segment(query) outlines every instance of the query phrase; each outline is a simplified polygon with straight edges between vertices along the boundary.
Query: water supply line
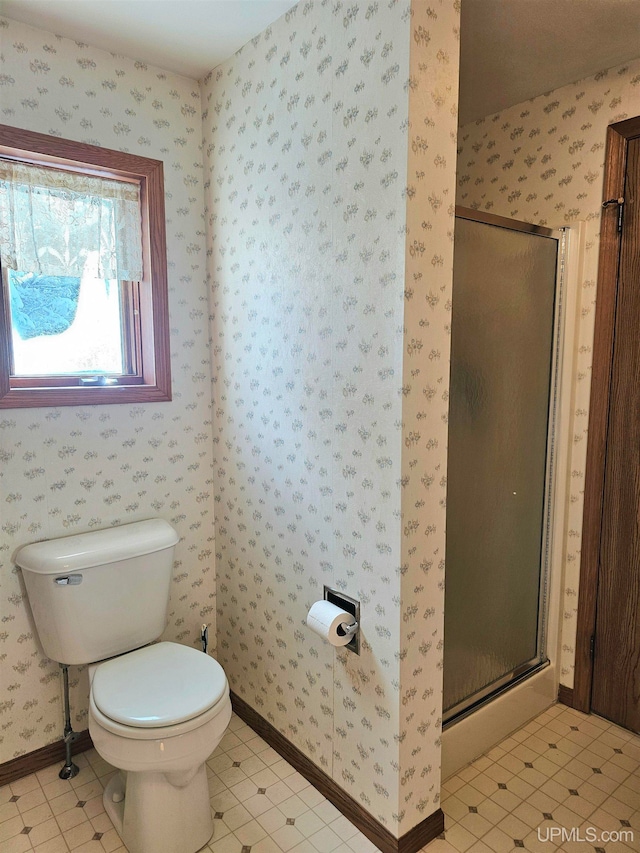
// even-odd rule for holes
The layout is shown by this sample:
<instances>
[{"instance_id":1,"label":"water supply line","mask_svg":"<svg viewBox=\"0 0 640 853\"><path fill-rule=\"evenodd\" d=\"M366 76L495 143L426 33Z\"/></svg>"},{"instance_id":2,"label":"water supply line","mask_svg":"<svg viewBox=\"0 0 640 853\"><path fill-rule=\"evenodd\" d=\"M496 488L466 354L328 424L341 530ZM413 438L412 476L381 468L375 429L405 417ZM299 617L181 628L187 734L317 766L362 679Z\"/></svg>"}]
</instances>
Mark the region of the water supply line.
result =
<instances>
[{"instance_id":1,"label":"water supply line","mask_svg":"<svg viewBox=\"0 0 640 853\"><path fill-rule=\"evenodd\" d=\"M208 624L203 624L201 628L201 637L202 651L207 655L208 647Z\"/></svg>"},{"instance_id":2,"label":"water supply line","mask_svg":"<svg viewBox=\"0 0 640 853\"><path fill-rule=\"evenodd\" d=\"M65 763L59 774L59 778L67 780L76 776L79 772L79 767L72 762L71 757L71 750L72 744L80 737L79 733L74 732L71 724L70 713L69 686L68 665L61 664L63 679L63 691L65 720L64 731L65 757Z\"/></svg>"}]
</instances>

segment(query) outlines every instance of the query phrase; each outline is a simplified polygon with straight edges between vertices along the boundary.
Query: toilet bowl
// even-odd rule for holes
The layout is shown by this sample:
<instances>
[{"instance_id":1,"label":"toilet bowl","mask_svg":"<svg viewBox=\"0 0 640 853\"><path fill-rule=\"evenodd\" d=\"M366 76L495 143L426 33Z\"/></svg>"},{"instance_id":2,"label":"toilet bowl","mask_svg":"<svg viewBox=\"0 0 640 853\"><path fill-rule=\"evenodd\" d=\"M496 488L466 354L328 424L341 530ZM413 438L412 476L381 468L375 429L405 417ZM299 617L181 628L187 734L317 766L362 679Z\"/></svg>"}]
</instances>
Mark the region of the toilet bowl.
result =
<instances>
[{"instance_id":1,"label":"toilet bowl","mask_svg":"<svg viewBox=\"0 0 640 853\"><path fill-rule=\"evenodd\" d=\"M26 545L15 555L15 563L21 567L36 627L45 655L65 665L89 664L90 690L89 731L97 752L118 770L104 792L104 806L130 853L194 853L209 842L213 829L205 762L223 737L231 716L230 690L223 669L211 656L174 642L156 642L166 626L174 552L178 537L173 527L159 518L108 529Z\"/></svg>"},{"instance_id":2,"label":"toilet bowl","mask_svg":"<svg viewBox=\"0 0 640 853\"><path fill-rule=\"evenodd\" d=\"M214 659L187 647L172 643L162 642L89 667L90 691L89 729L96 751L110 764L124 772L112 778L104 794L105 809L131 853L178 853L199 850L211 837L213 829L205 762L219 743L229 723L231 712L228 683L222 669Z\"/></svg>"}]
</instances>

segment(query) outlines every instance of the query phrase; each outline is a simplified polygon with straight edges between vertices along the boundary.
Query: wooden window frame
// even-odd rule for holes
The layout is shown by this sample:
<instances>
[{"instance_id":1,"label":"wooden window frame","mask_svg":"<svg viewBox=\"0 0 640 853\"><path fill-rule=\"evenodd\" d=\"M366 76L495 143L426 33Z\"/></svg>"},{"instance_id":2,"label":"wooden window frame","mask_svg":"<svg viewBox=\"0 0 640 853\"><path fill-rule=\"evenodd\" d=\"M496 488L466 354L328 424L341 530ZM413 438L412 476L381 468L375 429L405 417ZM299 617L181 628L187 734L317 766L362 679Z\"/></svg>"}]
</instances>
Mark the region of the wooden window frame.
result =
<instances>
[{"instance_id":1,"label":"wooden window frame","mask_svg":"<svg viewBox=\"0 0 640 853\"><path fill-rule=\"evenodd\" d=\"M163 169L162 161L42 134L0 124L0 157L43 166L56 166L71 171L135 182L140 188L142 229L143 279L131 287L132 297L139 309L140 326L134 358L137 368L135 375L126 379L124 384L102 386L70 385L65 377L53 377L36 381L23 377L11 377L10 338L10 313L5 286L0 289L0 409L31 407L74 406L99 404L160 402L171 400L170 348Z\"/></svg>"}]
</instances>

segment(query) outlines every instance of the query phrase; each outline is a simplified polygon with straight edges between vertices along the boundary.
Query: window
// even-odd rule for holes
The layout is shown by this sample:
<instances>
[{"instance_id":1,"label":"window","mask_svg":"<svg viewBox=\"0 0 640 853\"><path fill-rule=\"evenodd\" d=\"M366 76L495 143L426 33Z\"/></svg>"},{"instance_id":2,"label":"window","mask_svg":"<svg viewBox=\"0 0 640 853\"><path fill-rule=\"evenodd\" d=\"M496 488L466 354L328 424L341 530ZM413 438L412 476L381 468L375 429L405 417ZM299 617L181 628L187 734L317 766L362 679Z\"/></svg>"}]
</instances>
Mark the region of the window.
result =
<instances>
[{"instance_id":1,"label":"window","mask_svg":"<svg viewBox=\"0 0 640 853\"><path fill-rule=\"evenodd\" d=\"M0 367L0 408L164 401L171 399L163 177L162 162L0 125Z\"/></svg>"}]
</instances>

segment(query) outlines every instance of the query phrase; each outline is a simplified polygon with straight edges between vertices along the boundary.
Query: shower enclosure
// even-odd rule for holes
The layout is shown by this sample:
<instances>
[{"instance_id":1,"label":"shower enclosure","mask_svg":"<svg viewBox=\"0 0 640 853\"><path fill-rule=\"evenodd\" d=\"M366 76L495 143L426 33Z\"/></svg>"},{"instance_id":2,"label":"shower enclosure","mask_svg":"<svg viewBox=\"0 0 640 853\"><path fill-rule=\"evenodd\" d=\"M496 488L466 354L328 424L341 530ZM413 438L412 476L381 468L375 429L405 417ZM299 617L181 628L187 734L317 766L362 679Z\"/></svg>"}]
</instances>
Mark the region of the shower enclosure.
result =
<instances>
[{"instance_id":1,"label":"shower enclosure","mask_svg":"<svg viewBox=\"0 0 640 853\"><path fill-rule=\"evenodd\" d=\"M456 209L449 430L444 654L444 723L454 722L506 689L547 665L546 629L555 432L559 369L564 233L463 209Z\"/></svg>"}]
</instances>

